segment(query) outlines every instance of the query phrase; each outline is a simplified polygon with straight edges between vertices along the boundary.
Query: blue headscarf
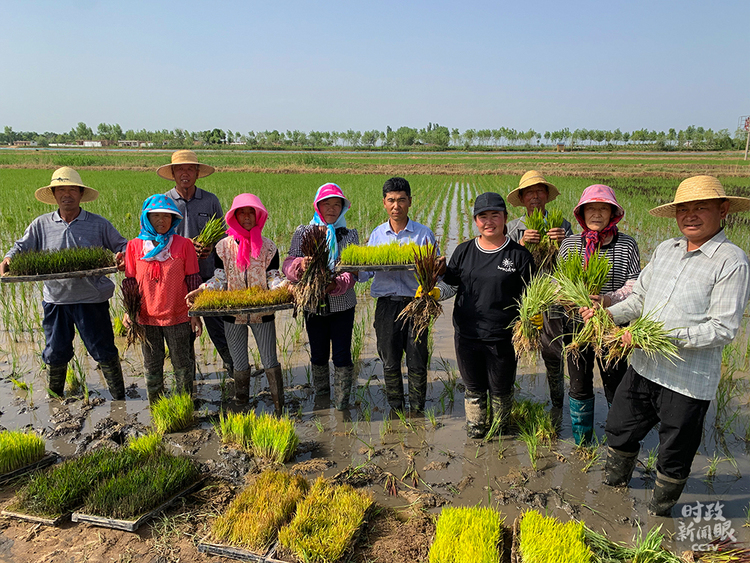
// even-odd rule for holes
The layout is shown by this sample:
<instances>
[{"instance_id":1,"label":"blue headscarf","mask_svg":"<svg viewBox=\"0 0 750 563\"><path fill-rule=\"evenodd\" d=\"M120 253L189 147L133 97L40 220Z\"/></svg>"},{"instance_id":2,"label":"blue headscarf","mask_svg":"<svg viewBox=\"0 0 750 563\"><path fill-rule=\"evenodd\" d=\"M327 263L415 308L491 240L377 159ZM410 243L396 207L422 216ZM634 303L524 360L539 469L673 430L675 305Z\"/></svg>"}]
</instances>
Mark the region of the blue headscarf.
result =
<instances>
[{"instance_id":1,"label":"blue headscarf","mask_svg":"<svg viewBox=\"0 0 750 563\"><path fill-rule=\"evenodd\" d=\"M154 241L155 247L147 254L143 256L143 259L148 260L153 258L165 249L183 218L173 199L161 194L151 196L145 200L140 217L140 223L141 231L137 238L146 241ZM162 235L158 234L148 218L147 214L153 212L170 213L176 215L168 232Z\"/></svg>"},{"instance_id":2,"label":"blue headscarf","mask_svg":"<svg viewBox=\"0 0 750 563\"><path fill-rule=\"evenodd\" d=\"M333 270L336 262L339 256L339 250L336 235L336 229L346 227L346 222L345 215L351 205L349 201L344 195L342 189L337 185L332 183L328 183L323 185L318 189L314 199L313 205L315 213L309 225L326 226L326 239L329 249L329 269ZM342 210L338 217L334 223L326 223L321 214L319 208L319 201L333 197L339 197L342 201Z\"/></svg>"}]
</instances>

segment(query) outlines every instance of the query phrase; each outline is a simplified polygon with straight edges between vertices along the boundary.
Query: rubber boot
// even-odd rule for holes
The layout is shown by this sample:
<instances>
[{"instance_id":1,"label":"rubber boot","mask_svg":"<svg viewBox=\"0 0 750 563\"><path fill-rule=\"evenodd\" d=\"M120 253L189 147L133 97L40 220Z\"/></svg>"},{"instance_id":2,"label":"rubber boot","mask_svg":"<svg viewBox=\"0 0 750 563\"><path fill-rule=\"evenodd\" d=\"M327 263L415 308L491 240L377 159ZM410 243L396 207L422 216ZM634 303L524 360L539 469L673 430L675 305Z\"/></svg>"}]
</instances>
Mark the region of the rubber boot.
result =
<instances>
[{"instance_id":1,"label":"rubber boot","mask_svg":"<svg viewBox=\"0 0 750 563\"><path fill-rule=\"evenodd\" d=\"M107 384L113 400L125 400L125 392L123 376L119 357L107 362L100 363L103 375Z\"/></svg>"},{"instance_id":2,"label":"rubber boot","mask_svg":"<svg viewBox=\"0 0 750 563\"><path fill-rule=\"evenodd\" d=\"M617 450L609 446L607 449L607 457L605 465L603 483L610 486L616 487L627 486L631 479L637 460L638 451L630 453Z\"/></svg>"},{"instance_id":3,"label":"rubber boot","mask_svg":"<svg viewBox=\"0 0 750 563\"><path fill-rule=\"evenodd\" d=\"M285 402L284 393L284 387L283 378L280 364L271 368L265 369L265 373L268 380L270 391L277 416L281 416L283 412Z\"/></svg>"},{"instance_id":4,"label":"rubber boot","mask_svg":"<svg viewBox=\"0 0 750 563\"><path fill-rule=\"evenodd\" d=\"M234 383L235 399L238 404L247 404L249 400L249 387L251 374L252 370L249 368L245 370L238 370L234 371Z\"/></svg>"},{"instance_id":5,"label":"rubber boot","mask_svg":"<svg viewBox=\"0 0 750 563\"><path fill-rule=\"evenodd\" d=\"M670 516L672 509L679 499L688 479L677 479L669 477L657 471L656 479L652 498L648 505L648 511L649 515L666 517Z\"/></svg>"},{"instance_id":6,"label":"rubber boot","mask_svg":"<svg viewBox=\"0 0 750 563\"><path fill-rule=\"evenodd\" d=\"M412 372L408 372L408 386L409 408L410 412L414 414L420 414L424 412L426 397L427 374L420 375Z\"/></svg>"},{"instance_id":7,"label":"rubber boot","mask_svg":"<svg viewBox=\"0 0 750 563\"><path fill-rule=\"evenodd\" d=\"M154 372L146 371L144 375L149 403L153 405L164 393L163 376L163 371Z\"/></svg>"},{"instance_id":8,"label":"rubber boot","mask_svg":"<svg viewBox=\"0 0 750 563\"><path fill-rule=\"evenodd\" d=\"M393 410L403 411L404 407L404 397L403 380L401 372L384 373L384 376L387 400L390 407Z\"/></svg>"},{"instance_id":9,"label":"rubber boot","mask_svg":"<svg viewBox=\"0 0 750 563\"><path fill-rule=\"evenodd\" d=\"M192 370L188 368L181 368L175 370L176 389L176 393L189 393L192 397L193 393L194 379L194 374Z\"/></svg>"},{"instance_id":10,"label":"rubber boot","mask_svg":"<svg viewBox=\"0 0 750 563\"><path fill-rule=\"evenodd\" d=\"M467 389L465 392L465 397L464 401L467 424L467 437L475 439L480 439L484 437L488 431L487 424L487 397L486 393L478 394L474 394Z\"/></svg>"},{"instance_id":11,"label":"rubber boot","mask_svg":"<svg viewBox=\"0 0 750 563\"><path fill-rule=\"evenodd\" d=\"M319 395L323 395L330 396L330 373L328 364L320 366L312 364L313 385L316 397Z\"/></svg>"},{"instance_id":12,"label":"rubber boot","mask_svg":"<svg viewBox=\"0 0 750 563\"><path fill-rule=\"evenodd\" d=\"M60 398L64 398L64 390L67 374L68 364L52 365L48 365L48 389L50 393L50 396L56 396Z\"/></svg>"},{"instance_id":13,"label":"rubber boot","mask_svg":"<svg viewBox=\"0 0 750 563\"><path fill-rule=\"evenodd\" d=\"M491 428L499 435L509 433L511 415L513 404L513 394L501 396L490 395L492 411L492 424Z\"/></svg>"},{"instance_id":14,"label":"rubber boot","mask_svg":"<svg viewBox=\"0 0 750 563\"><path fill-rule=\"evenodd\" d=\"M594 406L594 398L579 400L569 396L569 404L573 435L576 445L587 445L591 443L593 438Z\"/></svg>"},{"instance_id":15,"label":"rubber boot","mask_svg":"<svg viewBox=\"0 0 750 563\"><path fill-rule=\"evenodd\" d=\"M343 411L349 408L350 399L354 376L354 365L343 367L334 366L334 405L337 410Z\"/></svg>"},{"instance_id":16,"label":"rubber boot","mask_svg":"<svg viewBox=\"0 0 750 563\"><path fill-rule=\"evenodd\" d=\"M234 375L233 362L230 351L228 347L224 347L220 348L217 348L217 352L222 359L223 363L223 366L229 377L233 377Z\"/></svg>"},{"instance_id":17,"label":"rubber boot","mask_svg":"<svg viewBox=\"0 0 750 563\"><path fill-rule=\"evenodd\" d=\"M550 413L550 417L556 432L560 431L562 425L563 405L565 391L564 380L564 364L560 362L556 364L551 363L547 365L547 369L546 373L549 389L551 405Z\"/></svg>"}]
</instances>

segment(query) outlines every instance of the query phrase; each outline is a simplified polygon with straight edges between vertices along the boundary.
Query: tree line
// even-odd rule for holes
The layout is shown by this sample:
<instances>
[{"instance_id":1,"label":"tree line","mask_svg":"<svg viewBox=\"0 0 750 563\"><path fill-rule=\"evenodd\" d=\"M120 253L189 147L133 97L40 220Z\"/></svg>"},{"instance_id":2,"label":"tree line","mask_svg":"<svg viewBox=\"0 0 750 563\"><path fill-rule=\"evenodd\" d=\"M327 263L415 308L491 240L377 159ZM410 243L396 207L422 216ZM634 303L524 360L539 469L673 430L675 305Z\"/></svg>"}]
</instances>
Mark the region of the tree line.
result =
<instances>
[{"instance_id":1,"label":"tree line","mask_svg":"<svg viewBox=\"0 0 750 563\"><path fill-rule=\"evenodd\" d=\"M40 146L75 143L82 141L106 141L109 145L122 141L135 141L167 147L238 145L250 148L268 149L281 148L310 149L322 148L355 149L414 149L437 150L460 149L482 150L507 149L530 150L564 144L568 148L586 148L600 150L630 148L661 150L728 150L744 148L746 133L738 128L732 136L728 129L715 130L691 125L684 129L670 128L667 132L644 129L631 131L569 128L541 133L531 129L524 131L503 127L496 129L467 129L463 131L431 123L420 129L403 126L393 130L389 125L385 130L356 131L350 129L346 131L251 131L244 133L216 128L204 131L191 131L179 128L172 130L123 130L119 124L100 123L95 131L82 121L66 133L22 131L17 132L7 125L0 135L0 144L12 145L18 141L31 141Z\"/></svg>"}]
</instances>

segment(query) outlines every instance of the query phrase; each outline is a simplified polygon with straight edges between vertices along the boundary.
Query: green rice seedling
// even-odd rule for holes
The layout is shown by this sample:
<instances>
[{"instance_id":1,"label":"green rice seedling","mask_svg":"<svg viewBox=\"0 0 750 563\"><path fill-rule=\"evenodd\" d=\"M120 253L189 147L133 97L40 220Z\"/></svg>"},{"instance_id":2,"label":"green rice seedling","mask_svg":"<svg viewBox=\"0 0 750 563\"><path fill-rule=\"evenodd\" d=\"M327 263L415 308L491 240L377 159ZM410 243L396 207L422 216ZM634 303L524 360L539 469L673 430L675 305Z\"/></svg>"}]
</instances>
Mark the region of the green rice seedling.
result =
<instances>
[{"instance_id":1,"label":"green rice seedling","mask_svg":"<svg viewBox=\"0 0 750 563\"><path fill-rule=\"evenodd\" d=\"M385 443L385 437L392 432L392 424L390 419L384 419L381 424L379 432L381 440L381 443Z\"/></svg>"},{"instance_id":2,"label":"green rice seedling","mask_svg":"<svg viewBox=\"0 0 750 563\"><path fill-rule=\"evenodd\" d=\"M549 413L545 409L545 404L525 399L524 400L515 402L511 412L511 423L516 426L519 430L525 430L539 435L539 439L542 444L549 446L556 435Z\"/></svg>"},{"instance_id":3,"label":"green rice seedling","mask_svg":"<svg viewBox=\"0 0 750 563\"><path fill-rule=\"evenodd\" d=\"M589 563L592 559L592 553L584 541L584 525L580 522L571 521L563 523L555 518L544 516L535 511L526 511L521 518L519 528L520 541L519 546L522 563L542 563L564 561L568 563Z\"/></svg>"},{"instance_id":4,"label":"green rice seedling","mask_svg":"<svg viewBox=\"0 0 750 563\"><path fill-rule=\"evenodd\" d=\"M161 451L164 447L162 440L162 436L160 433L152 431L138 437L129 439L127 445L128 448L137 453L142 457L147 457Z\"/></svg>"},{"instance_id":5,"label":"green rice seedling","mask_svg":"<svg viewBox=\"0 0 750 563\"><path fill-rule=\"evenodd\" d=\"M658 454L658 448L654 447L648 451L647 459L644 465L644 472L651 474L655 473Z\"/></svg>"},{"instance_id":6,"label":"green rice seedling","mask_svg":"<svg viewBox=\"0 0 750 563\"><path fill-rule=\"evenodd\" d=\"M700 557L699 561L702 563L750 563L750 549L745 547L737 547L737 543L727 538L724 540L715 540L710 543L711 551L704 551L700 552Z\"/></svg>"},{"instance_id":7,"label":"green rice seedling","mask_svg":"<svg viewBox=\"0 0 750 563\"><path fill-rule=\"evenodd\" d=\"M341 251L340 262L343 265L374 265L378 266L387 265L392 265L413 264L415 250L418 245L414 243L400 244L397 242L391 242L393 243L374 246L358 245L350 245L346 247Z\"/></svg>"},{"instance_id":8,"label":"green rice seedling","mask_svg":"<svg viewBox=\"0 0 750 563\"><path fill-rule=\"evenodd\" d=\"M500 513L490 507L449 507L443 509L437 522L435 539L430 549L429 558L429 563L459 563L463 562L482 563L497 563L501 562L502 542L502 528L504 520Z\"/></svg>"},{"instance_id":9,"label":"green rice seedling","mask_svg":"<svg viewBox=\"0 0 750 563\"><path fill-rule=\"evenodd\" d=\"M214 426L223 444L235 444L244 450L248 451L252 451L252 432L257 419L254 410L246 413L220 413L218 422Z\"/></svg>"},{"instance_id":10,"label":"green rice seedling","mask_svg":"<svg viewBox=\"0 0 750 563\"><path fill-rule=\"evenodd\" d=\"M544 216L540 209L535 209L532 214L526 216L525 221L526 229L538 231L541 238L539 243L526 243L526 248L531 252L534 262L539 270L541 268L546 258L546 248L544 248L542 242L546 234L547 228Z\"/></svg>"},{"instance_id":11,"label":"green rice seedling","mask_svg":"<svg viewBox=\"0 0 750 563\"><path fill-rule=\"evenodd\" d=\"M264 307L292 302L292 294L288 287L283 286L275 289L268 290L257 287L251 287L247 289L239 290L222 291L206 290L197 296L193 305L193 310L208 310L237 309L259 307Z\"/></svg>"},{"instance_id":12,"label":"green rice seedling","mask_svg":"<svg viewBox=\"0 0 750 563\"><path fill-rule=\"evenodd\" d=\"M537 471L538 449L541 439L539 434L534 427L529 428L522 428L519 433L518 438L525 443L528 451L529 458L532 468Z\"/></svg>"},{"instance_id":13,"label":"green rice seedling","mask_svg":"<svg viewBox=\"0 0 750 563\"><path fill-rule=\"evenodd\" d=\"M60 250L50 251L46 250L38 251L30 251L17 254L11 259L9 266L9 274L13 276L30 276L48 274L54 274L97 269L115 266L115 261L113 253L107 249L99 247L74 247Z\"/></svg>"},{"instance_id":14,"label":"green rice seedling","mask_svg":"<svg viewBox=\"0 0 750 563\"><path fill-rule=\"evenodd\" d=\"M431 324L442 312L442 305L429 294L434 289L438 279L439 257L436 245L428 244L421 246L417 246L414 250L414 257L416 270L415 277L422 290L421 296L411 300L399 315L397 319L408 319L412 321L416 340L419 340L423 332L427 330Z\"/></svg>"},{"instance_id":15,"label":"green rice seedling","mask_svg":"<svg viewBox=\"0 0 750 563\"><path fill-rule=\"evenodd\" d=\"M201 232L197 236L193 238L194 242L205 247L215 245L218 241L222 239L226 231L226 227L222 218L218 218L214 215L205 225Z\"/></svg>"},{"instance_id":16,"label":"green rice seedling","mask_svg":"<svg viewBox=\"0 0 750 563\"><path fill-rule=\"evenodd\" d=\"M292 521L280 530L278 536L279 543L301 560L311 563L326 563L339 560L350 545L356 533L364 521L366 514L373 502L372 497L367 493L355 490L349 485L334 486L320 476L315 482L304 499L298 504L296 513Z\"/></svg>"},{"instance_id":17,"label":"green rice seedling","mask_svg":"<svg viewBox=\"0 0 750 563\"><path fill-rule=\"evenodd\" d=\"M11 376L9 379L14 387L20 390L24 391L28 391L29 389L29 384L22 380L18 379L15 378Z\"/></svg>"},{"instance_id":18,"label":"green rice seedling","mask_svg":"<svg viewBox=\"0 0 750 563\"><path fill-rule=\"evenodd\" d=\"M183 430L193 425L195 421L194 416L194 407L192 398L189 393L182 393L171 396L162 396L151 408L152 423L157 432L164 434Z\"/></svg>"},{"instance_id":19,"label":"green rice seedling","mask_svg":"<svg viewBox=\"0 0 750 563\"><path fill-rule=\"evenodd\" d=\"M315 311L325 298L326 288L333 278L333 274L329 269L329 250L326 240L326 230L316 227L306 229L302 237L300 249L303 256L310 259L308 266L300 277L297 283L292 286L292 292L296 306L295 313L301 309L307 311Z\"/></svg>"},{"instance_id":20,"label":"green rice seedling","mask_svg":"<svg viewBox=\"0 0 750 563\"><path fill-rule=\"evenodd\" d=\"M16 431L6 431L0 432L0 475L5 474L40 460L45 454L45 440L34 432Z\"/></svg>"},{"instance_id":21,"label":"green rice seedling","mask_svg":"<svg viewBox=\"0 0 750 563\"><path fill-rule=\"evenodd\" d=\"M611 561L616 562L633 560L635 550L620 543L615 542L604 535L593 531L584 525L584 541L593 553L595 561L605 563Z\"/></svg>"},{"instance_id":22,"label":"green rice seedling","mask_svg":"<svg viewBox=\"0 0 750 563\"><path fill-rule=\"evenodd\" d=\"M677 360L683 361L673 340L669 335L669 331L665 330L663 322L655 320L653 311L638 318L625 327L610 327L604 338L604 342L607 352L604 358L608 365L614 364L621 359L629 357L635 348L639 348L648 356L653 359L664 357L674 365ZM632 337L632 345L626 346L622 343L622 336L628 331Z\"/></svg>"},{"instance_id":23,"label":"green rice seedling","mask_svg":"<svg viewBox=\"0 0 750 563\"><path fill-rule=\"evenodd\" d=\"M662 525L661 524L650 529L644 538L640 526L637 535L634 539L634 545L631 563L682 563L682 559L665 549L661 546L664 536L661 532Z\"/></svg>"},{"instance_id":24,"label":"green rice seedling","mask_svg":"<svg viewBox=\"0 0 750 563\"><path fill-rule=\"evenodd\" d=\"M70 395L75 395L80 392L81 388L81 382L72 366L68 366L66 374L66 386Z\"/></svg>"},{"instance_id":25,"label":"green rice seedling","mask_svg":"<svg viewBox=\"0 0 750 563\"><path fill-rule=\"evenodd\" d=\"M141 463L125 472L102 481L87 495L81 512L117 519L131 519L155 508L174 495L196 481L199 475L198 467L189 457L175 456L164 451L158 451L143 459Z\"/></svg>"},{"instance_id":26,"label":"green rice seedling","mask_svg":"<svg viewBox=\"0 0 750 563\"><path fill-rule=\"evenodd\" d=\"M437 428L439 424L438 420L437 422L436 409L433 407L431 407L427 409L426 408L425 413L432 427L433 428Z\"/></svg>"},{"instance_id":27,"label":"green rice seedling","mask_svg":"<svg viewBox=\"0 0 750 563\"><path fill-rule=\"evenodd\" d=\"M68 512L80 505L96 483L119 474L138 463L141 455L127 448L117 450L101 449L77 458L66 461L45 472L33 475L27 485L19 491L11 509L33 515L53 518Z\"/></svg>"},{"instance_id":28,"label":"green rice seedling","mask_svg":"<svg viewBox=\"0 0 750 563\"><path fill-rule=\"evenodd\" d=\"M138 284L134 283L130 280L125 280L121 286L123 304L130 320L130 324L127 328L126 338L126 349L140 340L142 343L145 339L145 329L139 322L139 317L142 299Z\"/></svg>"},{"instance_id":29,"label":"green rice seedling","mask_svg":"<svg viewBox=\"0 0 750 563\"><path fill-rule=\"evenodd\" d=\"M124 326L122 319L118 316L114 316L113 321L112 319L113 325L113 331L115 335L119 337L123 337L127 336L128 329Z\"/></svg>"},{"instance_id":30,"label":"green rice seedling","mask_svg":"<svg viewBox=\"0 0 750 563\"><path fill-rule=\"evenodd\" d=\"M563 278L575 282L582 281L585 289L588 295L599 295L608 278L611 267L606 255L595 252L590 256L588 264L584 269L584 257L577 251L573 251L563 259L558 259L553 276L560 284ZM579 307L582 304L577 303Z\"/></svg>"},{"instance_id":31,"label":"green rice seedling","mask_svg":"<svg viewBox=\"0 0 750 563\"><path fill-rule=\"evenodd\" d=\"M323 433L325 431L325 427L323 423L320 418L316 416L312 419L314 426L315 424L316 429L319 433Z\"/></svg>"},{"instance_id":32,"label":"green rice seedling","mask_svg":"<svg viewBox=\"0 0 750 563\"><path fill-rule=\"evenodd\" d=\"M309 487L307 482L303 477L275 471L264 471L256 481L235 498L224 513L217 518L213 526L213 535L218 541L227 542L232 545L249 548L258 552L264 552L273 542L280 527L290 520L298 503L302 500Z\"/></svg>"},{"instance_id":33,"label":"green rice seedling","mask_svg":"<svg viewBox=\"0 0 750 563\"><path fill-rule=\"evenodd\" d=\"M519 315L513 327L513 333L512 342L518 355L526 354L530 356L540 350L540 342L541 326L533 321L538 320L538 316L546 312L556 299L557 287L552 279L548 275L542 274L532 278L525 288L519 302Z\"/></svg>"},{"instance_id":34,"label":"green rice seedling","mask_svg":"<svg viewBox=\"0 0 750 563\"><path fill-rule=\"evenodd\" d=\"M706 467L706 473L705 477L707 481L712 481L716 476L718 469L718 465L722 462L728 459L719 455L716 451L712 456L707 459L708 463Z\"/></svg>"},{"instance_id":35,"label":"green rice seedling","mask_svg":"<svg viewBox=\"0 0 750 563\"><path fill-rule=\"evenodd\" d=\"M285 415L279 418L264 412L257 418L252 426L251 433L252 448L255 455L260 458L282 464L292 458L299 443L294 421Z\"/></svg>"}]
</instances>

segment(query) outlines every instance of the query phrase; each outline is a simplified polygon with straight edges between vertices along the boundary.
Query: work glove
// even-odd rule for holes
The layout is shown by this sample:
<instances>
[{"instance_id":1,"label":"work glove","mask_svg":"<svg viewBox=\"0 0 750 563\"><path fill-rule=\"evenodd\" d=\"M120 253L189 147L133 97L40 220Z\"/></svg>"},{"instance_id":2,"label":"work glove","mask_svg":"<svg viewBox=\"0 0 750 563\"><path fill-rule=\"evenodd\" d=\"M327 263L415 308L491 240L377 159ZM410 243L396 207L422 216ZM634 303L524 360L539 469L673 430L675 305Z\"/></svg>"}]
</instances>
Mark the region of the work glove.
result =
<instances>
[{"instance_id":1,"label":"work glove","mask_svg":"<svg viewBox=\"0 0 750 563\"><path fill-rule=\"evenodd\" d=\"M440 297L440 292L439 288L435 287L427 294L431 297L436 301L438 301ZM423 290L421 285L419 285L415 293L415 298L419 298L424 295Z\"/></svg>"},{"instance_id":2,"label":"work glove","mask_svg":"<svg viewBox=\"0 0 750 563\"><path fill-rule=\"evenodd\" d=\"M543 316L540 312L529 319L531 323L537 330L541 330L543 326Z\"/></svg>"}]
</instances>

